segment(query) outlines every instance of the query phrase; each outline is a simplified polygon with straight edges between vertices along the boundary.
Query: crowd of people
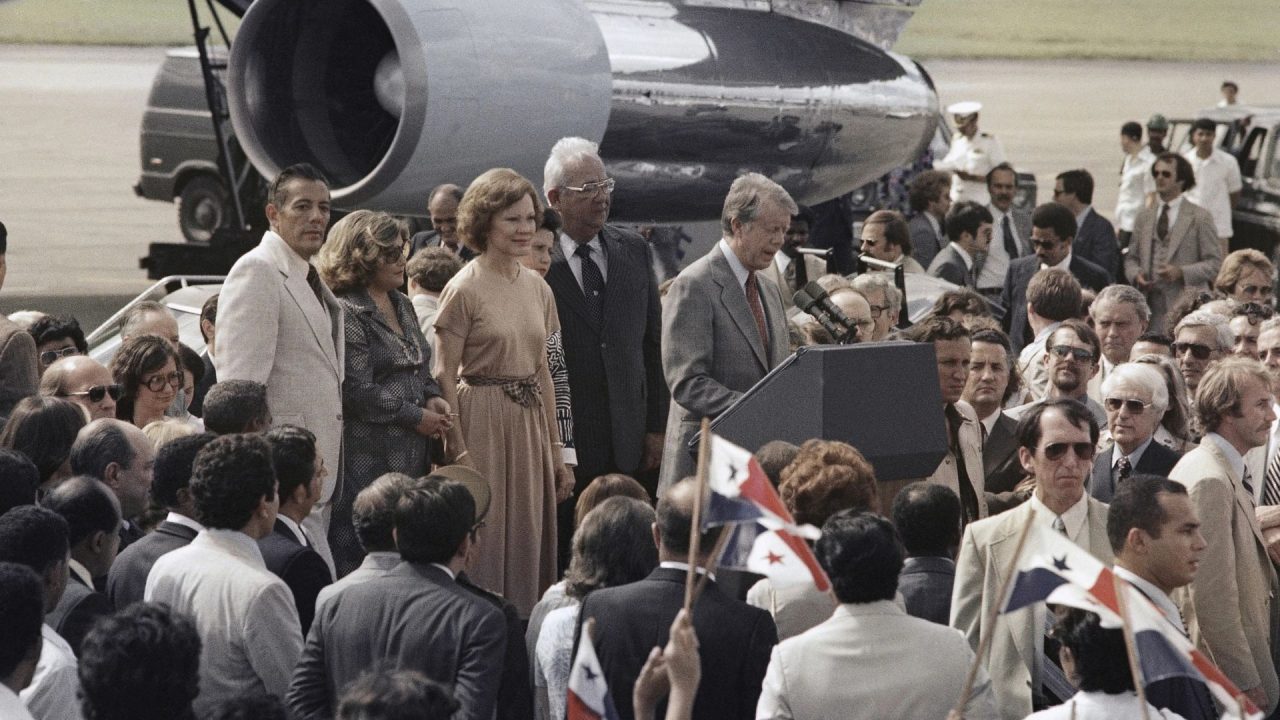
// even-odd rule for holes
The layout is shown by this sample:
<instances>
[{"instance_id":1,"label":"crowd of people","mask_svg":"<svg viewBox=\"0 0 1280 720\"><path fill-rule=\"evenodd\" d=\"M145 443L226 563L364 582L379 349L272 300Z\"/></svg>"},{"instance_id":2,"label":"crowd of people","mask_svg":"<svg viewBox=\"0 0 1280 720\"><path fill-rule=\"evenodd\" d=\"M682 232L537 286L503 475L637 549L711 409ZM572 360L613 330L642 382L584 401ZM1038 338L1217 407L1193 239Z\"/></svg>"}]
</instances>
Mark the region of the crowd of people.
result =
<instances>
[{"instance_id":1,"label":"crowd of people","mask_svg":"<svg viewBox=\"0 0 1280 720\"><path fill-rule=\"evenodd\" d=\"M434 229L412 235L405 220L361 209L332 224L327 179L306 163L283 169L268 191L269 230L200 311L201 352L187 346L165 305L142 301L126 310L107 366L92 358L75 319L42 314L0 322L0 717L20 720L187 718L562 718L574 714L583 683L606 683L618 718L1200 718L1223 716L1204 683L1178 676L1136 686L1122 633L1089 611L1041 604L1013 613L994 612L1023 527L1033 523L1063 535L1136 587L1265 714L1280 706L1274 597L1280 581L1280 318L1274 317L1276 268L1257 250L1228 251L1233 157L1214 146L1214 125L1195 125L1186 157L1163 148L1164 117L1122 127L1123 168L1114 225L1091 206L1095 179L1084 169L1058 174L1051 201L1029 210L1014 205L1017 174L994 138L978 131L978 104L958 104L953 152L909 184L912 218L880 209L860 226L863 257L953 283L924 317L902 323L903 289L888 271L839 276L804 251L815 216L766 176L745 172L727 190L717 245L661 285L645 237L607 222L614 182L591 141L567 137L551 148L541 188L509 168L432 190L425 205ZM928 477L882 477L860 449L834 439L766 443L755 457L795 521L821 530L811 548L832 589L751 573L717 555L721 530L695 525L706 487L695 475L695 435L800 347L839 342L929 345L937 376L884 378L926 398L946 452ZM792 297L816 280L835 308L822 320L804 313ZM588 638L599 673L574 664ZM684 587L691 573L706 576L691 606Z\"/></svg>"}]
</instances>

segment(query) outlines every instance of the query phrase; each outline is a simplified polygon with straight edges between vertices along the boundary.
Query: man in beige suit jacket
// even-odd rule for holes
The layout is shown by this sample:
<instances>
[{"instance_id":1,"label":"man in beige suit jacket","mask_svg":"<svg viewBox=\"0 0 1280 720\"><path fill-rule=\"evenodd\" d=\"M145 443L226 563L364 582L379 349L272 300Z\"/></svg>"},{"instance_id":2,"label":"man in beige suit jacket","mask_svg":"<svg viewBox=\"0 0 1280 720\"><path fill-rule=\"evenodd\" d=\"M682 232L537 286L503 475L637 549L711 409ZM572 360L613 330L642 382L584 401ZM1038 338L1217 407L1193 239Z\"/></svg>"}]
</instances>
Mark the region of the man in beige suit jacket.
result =
<instances>
[{"instance_id":1,"label":"man in beige suit jacket","mask_svg":"<svg viewBox=\"0 0 1280 720\"><path fill-rule=\"evenodd\" d=\"M1136 218L1128 254L1124 258L1124 273L1129 282L1147 295L1151 314L1150 331L1166 332L1165 322L1168 311L1185 288L1203 287L1207 290L1216 277L1223 259L1221 247L1212 217L1206 210L1189 201L1184 193L1195 186L1194 172L1188 160L1175 153L1166 153L1157 159L1152 168L1157 190L1157 202L1154 207L1143 209ZM1162 244L1159 239L1163 227L1166 240Z\"/></svg>"},{"instance_id":2,"label":"man in beige suit jacket","mask_svg":"<svg viewBox=\"0 0 1280 720\"><path fill-rule=\"evenodd\" d=\"M1194 407L1207 432L1200 446L1182 458L1169 475L1186 486L1202 522L1201 530L1208 544L1193 582L1175 598L1183 611L1190 637L1229 678L1263 709L1271 713L1280 701L1280 686L1272 656L1277 607L1273 600L1280 586L1255 516L1252 488L1264 480L1247 467L1244 457L1253 447L1265 445L1275 416L1267 373L1259 362L1245 358L1226 358L1208 369L1198 385Z\"/></svg>"},{"instance_id":3,"label":"man in beige suit jacket","mask_svg":"<svg viewBox=\"0 0 1280 720\"><path fill-rule=\"evenodd\" d=\"M305 427L316 435L317 451L323 455L328 472L319 501L303 525L315 550L333 566L327 538L330 501L340 480L342 424L341 385L344 373L344 343L343 314L333 293L321 283L309 261L324 243L331 199L325 179L314 167L303 164L284 169L271 185L266 212L271 227L258 246L237 261L226 278L219 300L217 372L220 380L243 379L262 383L267 386L268 403L275 425L290 424Z\"/></svg>"},{"instance_id":4,"label":"man in beige suit jacket","mask_svg":"<svg viewBox=\"0 0 1280 720\"><path fill-rule=\"evenodd\" d=\"M951 625L964 633L975 650L983 633L993 633L986 665L1002 719L1021 720L1033 711L1033 696L1041 696L1041 679L1044 674L1043 635L1047 610L1043 604L998 616L992 628L982 627L991 605L1000 603L998 587L1013 555L1021 529L1028 521L1040 523L1066 534L1072 541L1109 565L1113 558L1107 534L1107 507L1087 494L1084 484L1091 471L1099 429L1090 412L1075 400L1055 399L1030 407L1019 424L1019 458L1024 470L1035 478L1035 491L1029 501L1005 513L968 525L961 543L952 598ZM1034 534L1023 549L1023 557L1035 553Z\"/></svg>"}]
</instances>

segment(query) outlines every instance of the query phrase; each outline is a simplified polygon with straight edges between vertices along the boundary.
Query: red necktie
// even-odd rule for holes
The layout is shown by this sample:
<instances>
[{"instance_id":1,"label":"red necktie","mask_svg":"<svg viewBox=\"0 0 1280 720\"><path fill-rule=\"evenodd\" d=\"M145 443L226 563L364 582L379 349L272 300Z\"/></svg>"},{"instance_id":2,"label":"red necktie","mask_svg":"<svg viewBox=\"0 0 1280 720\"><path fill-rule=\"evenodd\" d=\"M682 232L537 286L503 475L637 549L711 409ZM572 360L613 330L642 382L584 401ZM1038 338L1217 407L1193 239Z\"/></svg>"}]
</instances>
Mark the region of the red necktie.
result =
<instances>
[{"instance_id":1,"label":"red necktie","mask_svg":"<svg viewBox=\"0 0 1280 720\"><path fill-rule=\"evenodd\" d=\"M744 287L748 303L755 320L762 343L767 352L769 346L769 339L765 316L760 297L756 276L754 272L750 272Z\"/></svg>"}]
</instances>

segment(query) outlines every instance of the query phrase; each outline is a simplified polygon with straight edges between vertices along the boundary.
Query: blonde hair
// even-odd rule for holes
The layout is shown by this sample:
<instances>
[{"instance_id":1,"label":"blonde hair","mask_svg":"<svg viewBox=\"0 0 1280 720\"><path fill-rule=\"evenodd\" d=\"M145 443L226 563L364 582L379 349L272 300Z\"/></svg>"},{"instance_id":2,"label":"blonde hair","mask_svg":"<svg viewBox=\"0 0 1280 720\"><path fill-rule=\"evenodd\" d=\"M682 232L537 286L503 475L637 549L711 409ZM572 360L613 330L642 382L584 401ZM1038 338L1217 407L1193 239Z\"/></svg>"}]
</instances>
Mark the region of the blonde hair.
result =
<instances>
[{"instance_id":1,"label":"blonde hair","mask_svg":"<svg viewBox=\"0 0 1280 720\"><path fill-rule=\"evenodd\" d=\"M531 182L510 168L496 168L487 171L475 179L467 189L459 206L457 216L458 223L457 232L459 239L469 248L481 254L487 249L488 237L494 216L528 196L532 200L536 217L540 219L543 214L544 206Z\"/></svg>"},{"instance_id":2,"label":"blonde hair","mask_svg":"<svg viewBox=\"0 0 1280 720\"><path fill-rule=\"evenodd\" d=\"M1275 275L1275 269L1268 257L1256 249L1244 248L1233 252L1227 255L1214 282L1214 289L1229 295L1234 294L1236 287L1244 273L1248 270L1255 269L1263 273L1270 281L1274 281Z\"/></svg>"},{"instance_id":3,"label":"blonde hair","mask_svg":"<svg viewBox=\"0 0 1280 720\"><path fill-rule=\"evenodd\" d=\"M1269 391L1271 387L1271 379L1265 367L1259 361L1244 357L1234 356L1219 361L1208 368L1197 387L1195 399L1195 410L1204 428L1209 431L1216 431L1225 415L1229 413L1236 414L1240 412L1246 385L1250 378L1256 379Z\"/></svg>"},{"instance_id":4,"label":"blonde hair","mask_svg":"<svg viewBox=\"0 0 1280 720\"><path fill-rule=\"evenodd\" d=\"M356 210L334 225L316 258L316 268L324 282L336 294L362 289L367 286L386 258L395 253L403 254L408 238L407 225L387 213L367 210Z\"/></svg>"},{"instance_id":5,"label":"blonde hair","mask_svg":"<svg viewBox=\"0 0 1280 720\"><path fill-rule=\"evenodd\" d=\"M196 434L195 429L190 425L175 418L165 418L160 420L152 421L142 428L143 433L151 443L153 447L157 449L175 439Z\"/></svg>"}]
</instances>

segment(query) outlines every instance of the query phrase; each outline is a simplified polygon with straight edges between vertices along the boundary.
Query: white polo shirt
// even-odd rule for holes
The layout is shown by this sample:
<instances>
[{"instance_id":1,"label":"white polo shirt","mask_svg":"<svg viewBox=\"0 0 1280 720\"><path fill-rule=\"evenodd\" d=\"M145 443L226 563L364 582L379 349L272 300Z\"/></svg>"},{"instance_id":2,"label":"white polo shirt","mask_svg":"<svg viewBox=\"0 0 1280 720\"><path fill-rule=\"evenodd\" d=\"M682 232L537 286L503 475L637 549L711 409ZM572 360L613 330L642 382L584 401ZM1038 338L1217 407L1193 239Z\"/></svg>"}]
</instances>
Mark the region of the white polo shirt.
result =
<instances>
[{"instance_id":1,"label":"white polo shirt","mask_svg":"<svg viewBox=\"0 0 1280 720\"><path fill-rule=\"evenodd\" d=\"M1121 177L1115 213L1118 230L1132 233L1137 214L1145 207L1145 199L1148 194L1155 192L1154 179L1151 174L1151 169L1154 159L1146 157L1140 152L1133 155L1126 155L1121 170Z\"/></svg>"},{"instance_id":2,"label":"white polo shirt","mask_svg":"<svg viewBox=\"0 0 1280 720\"><path fill-rule=\"evenodd\" d=\"M1213 218L1218 237L1232 237L1232 210L1229 194L1239 192L1242 188L1242 179L1237 160L1234 156L1216 147L1208 158L1201 159L1193 148L1183 155L1191 164L1195 172L1196 186L1186 193L1190 201L1206 209Z\"/></svg>"}]
</instances>

